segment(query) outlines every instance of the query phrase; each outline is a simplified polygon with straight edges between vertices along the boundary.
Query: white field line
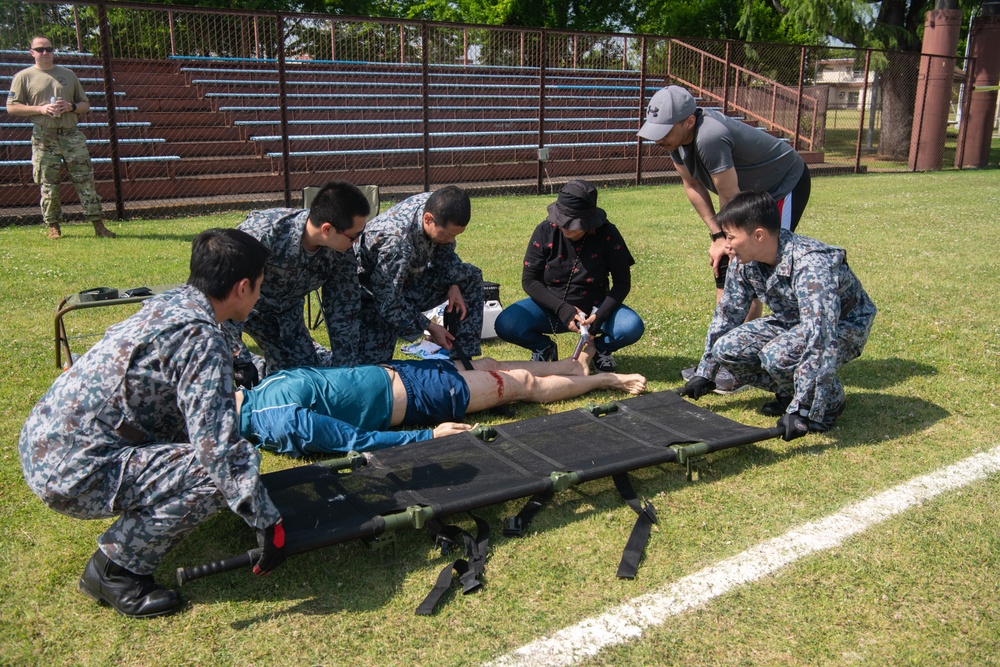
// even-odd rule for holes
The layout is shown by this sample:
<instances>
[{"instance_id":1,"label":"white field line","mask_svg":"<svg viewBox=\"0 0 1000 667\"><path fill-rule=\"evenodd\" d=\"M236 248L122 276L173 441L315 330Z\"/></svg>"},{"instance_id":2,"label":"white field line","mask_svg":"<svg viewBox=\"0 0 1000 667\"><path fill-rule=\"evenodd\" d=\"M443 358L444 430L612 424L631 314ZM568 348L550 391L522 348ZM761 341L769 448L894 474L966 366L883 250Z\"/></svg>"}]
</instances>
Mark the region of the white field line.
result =
<instances>
[{"instance_id":1,"label":"white field line","mask_svg":"<svg viewBox=\"0 0 1000 667\"><path fill-rule=\"evenodd\" d=\"M605 648L639 638L645 629L660 625L671 617L700 606L743 585L757 580L809 555L838 546L845 540L942 493L977 482L1000 470L1000 446L937 471L915 478L870 498L849 505L836 514L793 528L783 535L767 541L655 591L624 603L596 617L587 619L523 646L488 663L491 667L529 666L533 667L566 666L595 655Z\"/></svg>"}]
</instances>

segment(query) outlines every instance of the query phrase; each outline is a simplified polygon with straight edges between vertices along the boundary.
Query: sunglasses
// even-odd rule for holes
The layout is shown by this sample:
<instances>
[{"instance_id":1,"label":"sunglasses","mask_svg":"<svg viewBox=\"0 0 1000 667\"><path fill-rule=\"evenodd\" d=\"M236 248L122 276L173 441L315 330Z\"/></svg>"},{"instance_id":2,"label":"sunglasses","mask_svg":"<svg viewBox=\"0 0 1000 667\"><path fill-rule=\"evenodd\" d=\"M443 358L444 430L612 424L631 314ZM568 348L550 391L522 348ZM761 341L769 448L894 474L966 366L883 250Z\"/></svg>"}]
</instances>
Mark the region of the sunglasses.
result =
<instances>
[{"instance_id":1,"label":"sunglasses","mask_svg":"<svg viewBox=\"0 0 1000 667\"><path fill-rule=\"evenodd\" d=\"M354 234L351 234L347 232L342 230L338 230L341 234L348 238L351 243L354 243L360 235L361 231Z\"/></svg>"},{"instance_id":2,"label":"sunglasses","mask_svg":"<svg viewBox=\"0 0 1000 667\"><path fill-rule=\"evenodd\" d=\"M54 47L35 47L30 50L40 53L52 53L55 51Z\"/></svg>"}]
</instances>

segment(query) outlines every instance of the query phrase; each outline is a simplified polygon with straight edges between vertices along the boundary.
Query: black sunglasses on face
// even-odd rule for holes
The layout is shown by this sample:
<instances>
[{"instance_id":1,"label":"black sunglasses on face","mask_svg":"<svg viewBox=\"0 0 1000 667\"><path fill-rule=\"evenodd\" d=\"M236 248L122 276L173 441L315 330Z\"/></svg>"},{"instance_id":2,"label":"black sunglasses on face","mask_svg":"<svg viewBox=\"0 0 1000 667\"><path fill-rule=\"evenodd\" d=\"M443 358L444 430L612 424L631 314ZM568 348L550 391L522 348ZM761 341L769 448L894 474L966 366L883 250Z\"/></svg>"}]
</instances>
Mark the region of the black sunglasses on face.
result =
<instances>
[{"instance_id":1,"label":"black sunglasses on face","mask_svg":"<svg viewBox=\"0 0 1000 667\"><path fill-rule=\"evenodd\" d=\"M40 53L52 53L55 51L54 47L35 47L30 50Z\"/></svg>"}]
</instances>

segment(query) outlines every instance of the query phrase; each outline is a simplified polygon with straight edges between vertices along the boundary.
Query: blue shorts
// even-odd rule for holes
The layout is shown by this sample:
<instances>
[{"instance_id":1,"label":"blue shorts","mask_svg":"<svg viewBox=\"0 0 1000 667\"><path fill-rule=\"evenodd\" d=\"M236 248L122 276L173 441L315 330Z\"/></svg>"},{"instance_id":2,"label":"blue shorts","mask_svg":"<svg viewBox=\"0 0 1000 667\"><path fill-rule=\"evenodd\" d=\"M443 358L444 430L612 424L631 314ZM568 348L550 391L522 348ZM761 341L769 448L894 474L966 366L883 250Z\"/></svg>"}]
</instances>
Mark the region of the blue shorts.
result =
<instances>
[{"instance_id":1,"label":"blue shorts","mask_svg":"<svg viewBox=\"0 0 1000 667\"><path fill-rule=\"evenodd\" d=\"M407 396L407 406L403 426L436 425L444 421L461 421L464 417L470 398L468 385L451 362L444 360L413 360L411 361L394 361L384 364L396 371L405 388Z\"/></svg>"}]
</instances>

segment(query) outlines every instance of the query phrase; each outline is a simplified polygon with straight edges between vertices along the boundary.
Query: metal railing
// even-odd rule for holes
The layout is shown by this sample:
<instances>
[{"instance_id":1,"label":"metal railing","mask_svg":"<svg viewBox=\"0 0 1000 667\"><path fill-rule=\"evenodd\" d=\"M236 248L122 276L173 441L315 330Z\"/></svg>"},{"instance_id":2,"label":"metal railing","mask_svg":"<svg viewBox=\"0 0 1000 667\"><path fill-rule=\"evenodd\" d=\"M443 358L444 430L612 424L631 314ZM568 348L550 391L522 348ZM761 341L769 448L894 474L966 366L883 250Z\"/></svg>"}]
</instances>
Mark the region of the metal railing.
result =
<instances>
[{"instance_id":1,"label":"metal railing","mask_svg":"<svg viewBox=\"0 0 1000 667\"><path fill-rule=\"evenodd\" d=\"M685 85L703 102L789 140L814 164L814 171L907 170L921 54L600 33L118 3L30 0L0 9L0 77L32 64L26 49L33 34L49 35L58 49L57 62L80 70L93 94L85 132L91 138L99 191L119 218L149 207L148 200L175 202L181 210L297 202L300 188L334 177L413 192L453 182L484 191L542 191L570 178L591 178L604 183L651 183L677 178L664 151L635 137L651 93L670 82ZM0 215L5 221L36 218L37 187L32 181L28 122L0 123ZM964 78L966 69L955 69L955 98ZM64 200L72 201L73 188L63 187Z\"/></svg>"}]
</instances>

